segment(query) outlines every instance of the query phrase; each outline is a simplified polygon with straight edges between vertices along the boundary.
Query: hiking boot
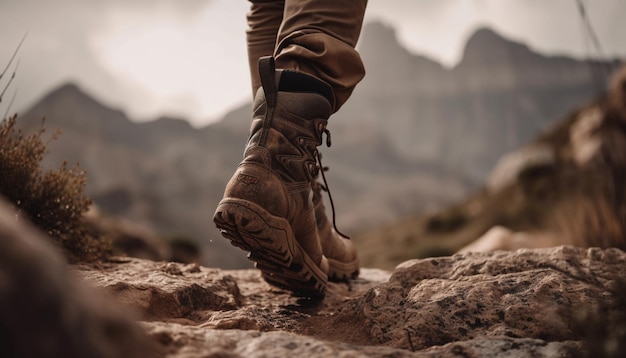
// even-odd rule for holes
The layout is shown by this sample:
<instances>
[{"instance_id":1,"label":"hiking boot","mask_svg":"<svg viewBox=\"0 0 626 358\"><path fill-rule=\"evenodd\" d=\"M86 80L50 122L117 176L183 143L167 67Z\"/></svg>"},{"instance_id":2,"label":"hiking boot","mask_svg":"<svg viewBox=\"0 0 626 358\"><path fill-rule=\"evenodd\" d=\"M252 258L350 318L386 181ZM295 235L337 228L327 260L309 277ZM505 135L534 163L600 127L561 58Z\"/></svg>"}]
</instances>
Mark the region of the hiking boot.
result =
<instances>
[{"instance_id":1,"label":"hiking boot","mask_svg":"<svg viewBox=\"0 0 626 358\"><path fill-rule=\"evenodd\" d=\"M359 274L359 261L357 255L357 251L351 240L338 232L328 220L322 198L321 190L329 190L315 179L312 183L313 197L318 232L324 256L328 259L329 267L328 278L332 281L346 282L350 279L356 279Z\"/></svg>"},{"instance_id":2,"label":"hiking boot","mask_svg":"<svg viewBox=\"0 0 626 358\"><path fill-rule=\"evenodd\" d=\"M249 252L248 256L263 273L263 277L271 284L290 290L300 296L323 298L327 284L328 262L323 255L318 233L312 195L311 183L319 171L317 146L321 145L328 118L332 112L332 92L326 84L310 76L288 71L276 71L271 56L259 59L259 69L262 86L255 97L250 135L244 153L244 158L227 185L223 196L214 215L214 221L224 237L230 240L232 244Z\"/></svg>"}]
</instances>

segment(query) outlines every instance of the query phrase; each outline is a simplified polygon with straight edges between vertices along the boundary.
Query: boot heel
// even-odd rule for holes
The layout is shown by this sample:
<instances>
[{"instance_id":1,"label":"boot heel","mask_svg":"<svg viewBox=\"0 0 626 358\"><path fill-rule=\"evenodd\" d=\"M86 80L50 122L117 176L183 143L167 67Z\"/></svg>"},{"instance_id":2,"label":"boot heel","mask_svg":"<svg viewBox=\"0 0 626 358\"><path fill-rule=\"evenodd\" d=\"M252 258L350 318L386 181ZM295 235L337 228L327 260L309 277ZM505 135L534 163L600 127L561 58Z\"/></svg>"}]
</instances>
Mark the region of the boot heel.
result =
<instances>
[{"instance_id":1,"label":"boot heel","mask_svg":"<svg viewBox=\"0 0 626 358\"><path fill-rule=\"evenodd\" d=\"M231 244L249 252L248 258L255 262L255 266L262 271L264 279L269 283L291 291L300 296L319 298L323 297L326 289L327 275L313 261L302 248L295 239L289 223L286 219L274 216L261 207L247 200L232 198L227 198L222 200L218 206L214 215L214 222L221 232L222 236L231 241ZM323 258L322 266L328 262Z\"/></svg>"}]
</instances>

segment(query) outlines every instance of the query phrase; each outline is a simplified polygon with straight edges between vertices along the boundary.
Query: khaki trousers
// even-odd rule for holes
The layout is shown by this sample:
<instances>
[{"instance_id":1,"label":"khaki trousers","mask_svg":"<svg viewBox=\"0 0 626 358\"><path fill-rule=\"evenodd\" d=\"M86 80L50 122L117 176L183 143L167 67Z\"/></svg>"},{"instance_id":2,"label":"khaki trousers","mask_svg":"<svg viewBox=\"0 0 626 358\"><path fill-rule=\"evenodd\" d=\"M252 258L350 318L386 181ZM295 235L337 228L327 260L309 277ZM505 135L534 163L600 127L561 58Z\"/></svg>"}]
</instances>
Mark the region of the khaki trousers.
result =
<instances>
[{"instance_id":1,"label":"khaki trousers","mask_svg":"<svg viewBox=\"0 0 626 358\"><path fill-rule=\"evenodd\" d=\"M363 78L365 71L361 58L355 48L361 29L367 0L251 0L251 9L247 16L248 24L247 37L248 53L252 84L253 96L260 85L258 70L258 58L273 55L278 69L287 69L311 75L329 84L333 89L335 97L334 113L348 100L357 83Z\"/></svg>"}]
</instances>

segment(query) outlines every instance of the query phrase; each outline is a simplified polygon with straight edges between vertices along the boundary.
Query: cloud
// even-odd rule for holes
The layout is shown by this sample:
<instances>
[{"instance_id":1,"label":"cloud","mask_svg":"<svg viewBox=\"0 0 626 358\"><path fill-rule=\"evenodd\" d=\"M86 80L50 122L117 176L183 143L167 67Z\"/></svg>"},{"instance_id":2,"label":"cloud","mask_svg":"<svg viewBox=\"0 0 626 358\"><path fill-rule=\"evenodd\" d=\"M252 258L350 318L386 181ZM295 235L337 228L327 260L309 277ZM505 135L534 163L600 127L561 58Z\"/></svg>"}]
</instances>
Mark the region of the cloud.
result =
<instances>
[{"instance_id":1,"label":"cloud","mask_svg":"<svg viewBox=\"0 0 626 358\"><path fill-rule=\"evenodd\" d=\"M189 118L200 124L219 116L239 103L249 99L249 79L245 41L245 17L249 3L243 0L3 0L0 18L0 65L5 63L26 31L28 36L20 53L20 67L14 82L19 91L14 108L24 110L54 87L69 81L75 82L105 103L126 110L134 119L148 119L165 113ZM509 37L526 42L536 50L551 54L573 54L581 57L590 54L574 0L536 0L514 1L490 0L369 0L366 21L381 20L397 28L400 42L412 51L453 66L460 60L466 39L475 28L487 25ZM586 1L591 19L607 54L626 57L626 45L621 35L626 32L626 24L622 18L626 10L626 1L620 0ZM0 103L0 113L5 111Z\"/></svg>"},{"instance_id":2,"label":"cloud","mask_svg":"<svg viewBox=\"0 0 626 358\"><path fill-rule=\"evenodd\" d=\"M135 117L154 117L164 113L171 115L184 115L196 121L206 121L207 117L224 114L224 109L241 102L249 93L249 80L245 36L247 3L223 0L212 2L192 15L185 12L188 16L182 22L180 16L173 16L169 10L170 2L147 13L139 7L126 7L110 9L106 17L105 26L90 37L90 44L97 56L97 61L105 71L118 78L125 87L144 94L146 103L134 102L135 106L130 112Z\"/></svg>"},{"instance_id":3,"label":"cloud","mask_svg":"<svg viewBox=\"0 0 626 358\"><path fill-rule=\"evenodd\" d=\"M146 119L166 113L188 117L198 121L206 121L208 117L217 116L249 95L249 82L245 44L245 14L248 8L248 3L229 0L203 1L134 0L90 1L64 0L52 2L39 0L9 1L3 8L14 16L0 16L0 39L3 44L17 44L26 31L29 35L20 53L21 65L15 82L20 91L13 108L23 110L52 88L68 81L76 82L90 93L106 103L123 109L136 119ZM4 46L0 51L0 61L10 58L14 46Z\"/></svg>"}]
</instances>

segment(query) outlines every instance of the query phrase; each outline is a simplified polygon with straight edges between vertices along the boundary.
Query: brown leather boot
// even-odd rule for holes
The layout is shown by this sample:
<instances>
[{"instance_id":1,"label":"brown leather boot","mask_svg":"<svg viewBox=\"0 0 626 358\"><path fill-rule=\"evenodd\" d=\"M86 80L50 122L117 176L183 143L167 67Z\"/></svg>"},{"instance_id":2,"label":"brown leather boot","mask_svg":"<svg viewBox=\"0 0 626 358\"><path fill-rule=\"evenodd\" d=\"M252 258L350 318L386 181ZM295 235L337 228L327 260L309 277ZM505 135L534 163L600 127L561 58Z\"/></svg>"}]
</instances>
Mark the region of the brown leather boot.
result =
<instances>
[{"instance_id":1,"label":"brown leather boot","mask_svg":"<svg viewBox=\"0 0 626 358\"><path fill-rule=\"evenodd\" d=\"M331 281L346 281L357 278L359 274L359 262L356 249L352 241L338 233L333 227L327 217L321 192L323 188L329 190L315 180L312 183L313 197L317 226L323 253L328 260L329 264L329 271L328 276Z\"/></svg>"},{"instance_id":2,"label":"brown leather boot","mask_svg":"<svg viewBox=\"0 0 626 358\"><path fill-rule=\"evenodd\" d=\"M250 135L242 161L229 182L214 215L214 221L224 237L231 240L232 244L249 252L249 257L263 273L264 278L270 283L292 291L298 295L312 297L323 297L327 285L328 262L323 255L318 234L312 196L311 181L318 171L317 158L317 146L321 145L328 118L332 112L332 105L328 97L302 88L308 86L330 89L322 82L306 75L275 71L273 58L267 57L259 59L259 69L262 85L255 98ZM304 77L294 80L295 75Z\"/></svg>"}]
</instances>

